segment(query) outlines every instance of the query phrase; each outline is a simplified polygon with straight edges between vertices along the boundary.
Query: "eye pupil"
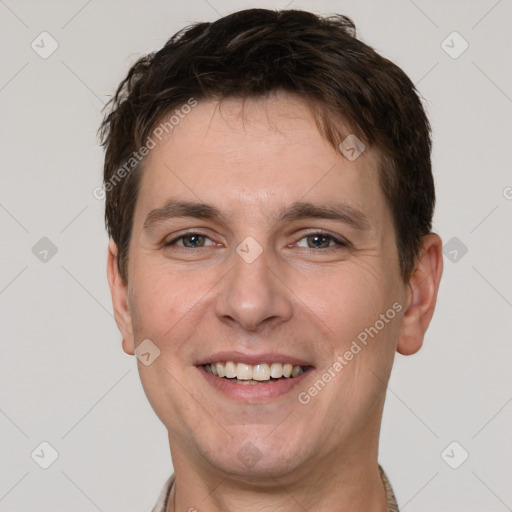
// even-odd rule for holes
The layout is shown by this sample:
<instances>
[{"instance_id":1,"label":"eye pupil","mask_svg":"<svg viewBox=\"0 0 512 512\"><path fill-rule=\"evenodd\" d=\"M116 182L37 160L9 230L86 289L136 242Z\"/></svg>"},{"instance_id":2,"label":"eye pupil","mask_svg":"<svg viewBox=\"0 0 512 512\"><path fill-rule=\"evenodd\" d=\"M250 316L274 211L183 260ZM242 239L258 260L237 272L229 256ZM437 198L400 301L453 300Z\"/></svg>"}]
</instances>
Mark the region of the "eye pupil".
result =
<instances>
[{"instance_id":1,"label":"eye pupil","mask_svg":"<svg viewBox=\"0 0 512 512\"><path fill-rule=\"evenodd\" d=\"M321 246L322 244L322 242L321 241L319 242L317 241L321 240L327 241L327 247L328 247L330 240L328 236L322 235L310 235L308 238L315 241L312 243L316 245L312 248L320 248L315 244L320 243Z\"/></svg>"},{"instance_id":2,"label":"eye pupil","mask_svg":"<svg viewBox=\"0 0 512 512\"><path fill-rule=\"evenodd\" d=\"M196 247L199 245L202 245L200 244L202 237L203 239L203 235L193 234L191 235L187 235L183 237L183 241L185 246ZM187 241L192 241L191 245L187 245Z\"/></svg>"}]
</instances>

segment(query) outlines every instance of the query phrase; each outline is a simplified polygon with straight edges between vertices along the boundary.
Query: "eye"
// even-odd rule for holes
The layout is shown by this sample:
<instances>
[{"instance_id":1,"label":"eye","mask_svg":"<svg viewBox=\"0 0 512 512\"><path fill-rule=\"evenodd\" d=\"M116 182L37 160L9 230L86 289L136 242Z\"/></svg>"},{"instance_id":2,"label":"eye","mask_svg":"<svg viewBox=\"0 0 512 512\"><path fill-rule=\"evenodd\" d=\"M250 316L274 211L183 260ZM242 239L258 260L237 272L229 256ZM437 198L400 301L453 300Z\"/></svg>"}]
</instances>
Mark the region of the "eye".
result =
<instances>
[{"instance_id":1,"label":"eye","mask_svg":"<svg viewBox=\"0 0 512 512\"><path fill-rule=\"evenodd\" d=\"M328 233L319 231L321 232L312 232L301 238L297 244L298 246L301 240L306 240L307 248L315 251L319 249L329 249L335 246L349 247L349 243L342 239L336 237Z\"/></svg>"},{"instance_id":2,"label":"eye","mask_svg":"<svg viewBox=\"0 0 512 512\"><path fill-rule=\"evenodd\" d=\"M336 247L349 247L350 243L329 233L320 231L316 231L308 234L299 239L294 245L316 252L320 249L332 249ZM196 232L190 232L181 235L163 244L163 247L169 247L174 246L185 250L192 249L199 249L216 245L207 235ZM306 240L306 246L300 244L301 240ZM209 239L210 243L206 243Z\"/></svg>"},{"instance_id":3,"label":"eye","mask_svg":"<svg viewBox=\"0 0 512 512\"><path fill-rule=\"evenodd\" d=\"M193 232L189 232L178 237L164 244L164 247L172 246L174 245L183 247L187 249L201 248L205 246L205 241L210 239L205 235L199 233ZM182 241L182 244L177 242ZM213 245L212 243L208 245Z\"/></svg>"}]
</instances>

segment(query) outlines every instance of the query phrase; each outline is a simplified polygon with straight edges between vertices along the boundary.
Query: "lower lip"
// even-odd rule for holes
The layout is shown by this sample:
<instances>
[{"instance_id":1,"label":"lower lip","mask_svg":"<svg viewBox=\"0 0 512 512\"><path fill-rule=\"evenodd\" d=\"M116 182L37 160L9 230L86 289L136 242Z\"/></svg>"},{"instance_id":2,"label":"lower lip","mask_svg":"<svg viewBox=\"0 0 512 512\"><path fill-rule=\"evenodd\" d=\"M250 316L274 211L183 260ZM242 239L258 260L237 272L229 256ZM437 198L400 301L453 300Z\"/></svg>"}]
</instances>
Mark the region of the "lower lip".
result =
<instances>
[{"instance_id":1,"label":"lower lip","mask_svg":"<svg viewBox=\"0 0 512 512\"><path fill-rule=\"evenodd\" d=\"M254 384L238 384L234 380L218 377L208 372L201 366L197 366L198 369L209 384L210 384L218 390L228 396L235 399L248 402L262 401L268 399L272 399L284 395L292 390L296 385L300 384L309 373L311 368L295 378L282 378L278 380L271 381L267 384L262 383Z\"/></svg>"}]
</instances>

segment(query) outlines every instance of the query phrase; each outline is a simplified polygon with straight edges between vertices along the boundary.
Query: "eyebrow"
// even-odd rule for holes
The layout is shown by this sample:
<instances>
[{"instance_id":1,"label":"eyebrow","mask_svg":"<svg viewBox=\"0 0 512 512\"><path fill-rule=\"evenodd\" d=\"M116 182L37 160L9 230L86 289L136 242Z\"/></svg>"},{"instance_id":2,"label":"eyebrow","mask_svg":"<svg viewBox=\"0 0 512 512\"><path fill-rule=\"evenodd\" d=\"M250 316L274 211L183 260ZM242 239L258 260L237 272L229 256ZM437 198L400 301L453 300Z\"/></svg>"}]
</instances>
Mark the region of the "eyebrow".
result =
<instances>
[{"instance_id":1,"label":"eyebrow","mask_svg":"<svg viewBox=\"0 0 512 512\"><path fill-rule=\"evenodd\" d=\"M370 223L367 216L362 212L343 202L328 203L320 205L309 202L296 202L291 205L282 209L277 216L277 221L295 221L309 218L326 219L344 222L357 230L364 231L369 229ZM207 203L169 199L163 207L150 211L145 220L143 230L152 230L158 225L172 218L193 218L211 220L227 224L227 217L215 206Z\"/></svg>"}]
</instances>

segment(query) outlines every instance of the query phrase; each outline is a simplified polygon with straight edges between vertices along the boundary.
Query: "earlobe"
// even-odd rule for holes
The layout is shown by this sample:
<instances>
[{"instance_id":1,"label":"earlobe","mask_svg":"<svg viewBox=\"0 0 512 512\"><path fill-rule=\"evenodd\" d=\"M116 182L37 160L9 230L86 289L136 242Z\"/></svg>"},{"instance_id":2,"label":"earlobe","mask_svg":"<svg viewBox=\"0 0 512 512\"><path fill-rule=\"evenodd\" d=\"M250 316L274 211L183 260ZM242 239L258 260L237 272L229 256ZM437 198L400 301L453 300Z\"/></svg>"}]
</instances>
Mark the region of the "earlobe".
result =
<instances>
[{"instance_id":1,"label":"earlobe","mask_svg":"<svg viewBox=\"0 0 512 512\"><path fill-rule=\"evenodd\" d=\"M443 266L441 238L436 234L429 234L423 238L422 244L416 267L409 281L407 308L402 319L397 350L401 355L410 355L415 353L421 348L425 333L430 323L434 312Z\"/></svg>"},{"instance_id":2,"label":"earlobe","mask_svg":"<svg viewBox=\"0 0 512 512\"><path fill-rule=\"evenodd\" d=\"M131 315L128 303L128 285L124 283L119 271L117 260L118 249L115 243L111 238L108 248L107 269L107 275L111 294L115 320L123 338L122 345L124 352L130 355L134 355L134 342Z\"/></svg>"}]
</instances>

